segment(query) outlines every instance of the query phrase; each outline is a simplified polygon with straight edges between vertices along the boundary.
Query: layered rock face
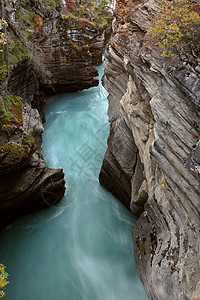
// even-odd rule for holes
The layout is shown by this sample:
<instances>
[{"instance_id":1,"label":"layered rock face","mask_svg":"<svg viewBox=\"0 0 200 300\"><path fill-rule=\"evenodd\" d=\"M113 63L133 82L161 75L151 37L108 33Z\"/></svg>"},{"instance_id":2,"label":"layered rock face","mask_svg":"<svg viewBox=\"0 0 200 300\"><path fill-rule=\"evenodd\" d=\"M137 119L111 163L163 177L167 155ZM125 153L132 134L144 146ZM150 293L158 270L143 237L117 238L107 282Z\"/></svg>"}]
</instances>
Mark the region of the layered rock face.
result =
<instances>
[{"instance_id":1,"label":"layered rock face","mask_svg":"<svg viewBox=\"0 0 200 300\"><path fill-rule=\"evenodd\" d=\"M193 300L200 297L200 208L200 151L199 147L200 121L200 60L196 57L184 56L179 60L169 60L161 57L157 50L145 44L145 34L157 10L156 4L151 0L135 5L123 23L114 22L113 27L114 33L107 49L107 61L103 83L109 94L109 107L108 111L111 127L107 150L100 175L100 182L128 206L136 214L141 215L133 230L133 237L135 256L138 272L150 299L157 300L175 299L180 300Z\"/></svg>"},{"instance_id":2,"label":"layered rock face","mask_svg":"<svg viewBox=\"0 0 200 300\"><path fill-rule=\"evenodd\" d=\"M47 167L41 154L41 147L43 127L40 115L37 109L32 108L31 103L34 95L38 93L39 84L35 76L32 65L29 60L24 60L12 73L8 80L8 91L11 95L2 97L0 100L1 106L0 129L0 147L1 151L0 156L0 230L16 218L23 215L52 205L59 201L64 196L65 186L64 175L62 169L51 169ZM6 109L9 108L9 113Z\"/></svg>"},{"instance_id":3,"label":"layered rock face","mask_svg":"<svg viewBox=\"0 0 200 300\"><path fill-rule=\"evenodd\" d=\"M40 83L40 88L50 93L55 92L55 93L70 92L80 90L98 85L98 80L94 77L98 76L98 71L92 66L101 64L104 46L104 32L98 32L93 28L82 25L72 18L65 16L62 19L60 13L55 10L53 14L47 18L44 17L44 21L43 25L37 34L34 35L31 39L34 45L36 46L33 52L34 56L35 68L37 69Z\"/></svg>"},{"instance_id":4,"label":"layered rock face","mask_svg":"<svg viewBox=\"0 0 200 300\"><path fill-rule=\"evenodd\" d=\"M34 65L34 70L40 83L40 90L47 94L70 92L81 90L98 85L98 71L92 66L100 65L103 60L103 55L105 44L109 35L109 30L98 30L96 26L89 22L84 22L75 17L69 16L69 12L66 8L61 15L61 9L52 7L47 9L40 7L30 7L29 9L25 6L26 10L19 11L22 15L19 21L12 20L7 11L6 18L9 28L9 38L11 43L17 38L26 50L28 49ZM33 22L32 26L29 31L24 29L26 25L24 19L31 9L33 14L41 19L41 25L33 31L32 27L36 25L31 19L28 23Z\"/></svg>"},{"instance_id":5,"label":"layered rock face","mask_svg":"<svg viewBox=\"0 0 200 300\"><path fill-rule=\"evenodd\" d=\"M94 77L99 74L93 66L102 62L102 58L105 39L103 32L98 32L94 29L87 26L83 26L74 19L68 17L62 18L60 12L53 7L48 10L42 9L38 12L43 18L43 24L40 30L26 40L23 39L17 24L7 16L7 20L11 31L9 37L11 41L16 39L20 40L22 44L30 53L30 58L24 59L11 73L1 88L0 107L2 118L0 116L0 230L17 217L49 206L56 203L63 197L65 189L64 175L62 169L54 170L47 167L41 153L41 148L44 116L43 111L46 95L56 93L77 91L97 85L99 81Z\"/></svg>"}]
</instances>

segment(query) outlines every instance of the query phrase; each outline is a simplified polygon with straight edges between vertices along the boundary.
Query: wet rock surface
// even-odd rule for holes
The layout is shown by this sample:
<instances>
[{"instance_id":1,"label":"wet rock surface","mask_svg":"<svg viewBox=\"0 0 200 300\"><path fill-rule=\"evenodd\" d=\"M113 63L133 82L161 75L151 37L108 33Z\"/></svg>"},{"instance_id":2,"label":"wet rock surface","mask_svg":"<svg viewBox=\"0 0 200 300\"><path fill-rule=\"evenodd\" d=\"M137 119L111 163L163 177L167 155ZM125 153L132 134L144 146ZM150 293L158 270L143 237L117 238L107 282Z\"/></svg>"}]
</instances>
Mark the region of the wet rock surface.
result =
<instances>
[{"instance_id":1,"label":"wet rock surface","mask_svg":"<svg viewBox=\"0 0 200 300\"><path fill-rule=\"evenodd\" d=\"M142 3L136 4L123 23L115 21L113 25L114 33L107 48L107 61L103 83L108 92L109 106L108 113L111 125L108 147L100 175L100 182L111 191L117 190L124 191L115 195L129 206L134 213L141 215L133 230L133 237L135 256L138 272L150 299L155 300L177 299L182 300L191 300L198 296L200 272L199 260L200 256L199 248L200 236L200 212L199 208L200 196L199 159L200 110L199 101L200 82L197 57L173 61L161 57L157 50L144 43L146 31L149 27L157 9L153 0ZM129 130L124 130L124 122Z\"/></svg>"}]
</instances>

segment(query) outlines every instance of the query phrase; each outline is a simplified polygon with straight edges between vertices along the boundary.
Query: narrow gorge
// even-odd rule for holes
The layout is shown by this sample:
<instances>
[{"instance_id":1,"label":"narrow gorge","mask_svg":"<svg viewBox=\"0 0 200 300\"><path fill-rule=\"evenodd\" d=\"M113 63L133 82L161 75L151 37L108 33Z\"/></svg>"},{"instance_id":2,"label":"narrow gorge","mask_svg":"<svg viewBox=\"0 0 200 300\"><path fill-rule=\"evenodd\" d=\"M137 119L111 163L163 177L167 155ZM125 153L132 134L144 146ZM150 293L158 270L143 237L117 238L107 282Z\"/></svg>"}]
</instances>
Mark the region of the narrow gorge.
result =
<instances>
[{"instance_id":1,"label":"narrow gorge","mask_svg":"<svg viewBox=\"0 0 200 300\"><path fill-rule=\"evenodd\" d=\"M53 7L44 8L40 6L33 8L31 1L27 3L19 1L16 13L19 22L11 18L9 10L4 12L9 29L7 34L10 66L11 71L7 77L5 65L1 70L0 79L1 87L0 107L1 111L0 124L0 141L1 145L0 166L0 230L16 218L23 215L46 207L62 199L65 191L64 175L62 169L56 170L47 168L41 153L42 134L43 130L45 98L49 95L57 93L69 92L81 90L98 85L98 72L92 65L102 63L105 40L109 37L109 30L97 30L88 23L87 27L77 21L75 17L70 17L61 12L61 8L57 9ZM43 20L37 30L33 26L33 16ZM46 203L41 196L42 192L47 194L49 199Z\"/></svg>"},{"instance_id":2,"label":"narrow gorge","mask_svg":"<svg viewBox=\"0 0 200 300\"><path fill-rule=\"evenodd\" d=\"M107 94L103 87L100 85L84 91L59 95L47 100L43 138L43 147L42 152L48 167L57 169L62 167L65 173L66 193L60 202L46 210L20 218L2 232L0 236L0 259L6 265L10 275L9 279L10 283L6 291L6 298L11 300L24 299L52 300L57 299L83 300L88 299L110 299L120 300L124 297L128 300L148 300L142 285L137 275L134 259L131 231L136 219L117 199L99 185L98 176L103 158L106 150L106 141L109 131L109 126L107 114ZM55 195L56 186L50 190L46 190L45 183L41 189L41 195L44 203L50 206L49 196ZM102 76L104 66L97 68Z\"/></svg>"},{"instance_id":3,"label":"narrow gorge","mask_svg":"<svg viewBox=\"0 0 200 300\"><path fill-rule=\"evenodd\" d=\"M18 0L13 2L8 0L0 6L0 24L1 44L5 33L6 41L0 53L0 228L0 262L7 266L10 276L5 299L16 300L38 299L105 300L196 300L200 299L200 153L200 62L199 53L194 51L181 51L176 57L163 55L156 44L148 39L148 31L162 9L158 2L153 0L125 1L117 1L117 8L113 15L107 1L81 1L74 7L71 3L51 0L31 1ZM104 66L94 67L103 63L103 53L106 46L105 73ZM196 4L199 14L199 2L194 0L191 5ZM98 73L102 76L103 88ZM106 114L108 109L109 124ZM119 6L123 13L119 14Z\"/></svg>"}]
</instances>

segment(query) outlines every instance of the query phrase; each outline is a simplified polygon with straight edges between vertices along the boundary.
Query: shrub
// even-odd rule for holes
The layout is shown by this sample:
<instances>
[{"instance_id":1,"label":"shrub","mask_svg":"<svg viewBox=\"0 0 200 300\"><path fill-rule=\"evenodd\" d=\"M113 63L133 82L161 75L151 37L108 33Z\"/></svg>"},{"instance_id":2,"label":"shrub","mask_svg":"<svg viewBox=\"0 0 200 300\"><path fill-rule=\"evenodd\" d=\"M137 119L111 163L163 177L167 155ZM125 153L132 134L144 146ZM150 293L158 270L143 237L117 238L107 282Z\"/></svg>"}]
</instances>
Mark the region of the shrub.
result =
<instances>
[{"instance_id":1,"label":"shrub","mask_svg":"<svg viewBox=\"0 0 200 300\"><path fill-rule=\"evenodd\" d=\"M200 46L200 25L199 4L192 3L187 0L171 0L173 1L164 0L160 5L162 10L155 18L153 26L148 30L147 35L149 38L150 43L156 44L160 49L162 53L162 56L171 57L178 54L178 53L186 51L198 53Z\"/></svg>"},{"instance_id":2,"label":"shrub","mask_svg":"<svg viewBox=\"0 0 200 300\"><path fill-rule=\"evenodd\" d=\"M5 286L10 282L7 281L8 275L8 274L5 270L5 266L2 264L0 264L0 298L1 298L5 295L5 291L4 290Z\"/></svg>"}]
</instances>

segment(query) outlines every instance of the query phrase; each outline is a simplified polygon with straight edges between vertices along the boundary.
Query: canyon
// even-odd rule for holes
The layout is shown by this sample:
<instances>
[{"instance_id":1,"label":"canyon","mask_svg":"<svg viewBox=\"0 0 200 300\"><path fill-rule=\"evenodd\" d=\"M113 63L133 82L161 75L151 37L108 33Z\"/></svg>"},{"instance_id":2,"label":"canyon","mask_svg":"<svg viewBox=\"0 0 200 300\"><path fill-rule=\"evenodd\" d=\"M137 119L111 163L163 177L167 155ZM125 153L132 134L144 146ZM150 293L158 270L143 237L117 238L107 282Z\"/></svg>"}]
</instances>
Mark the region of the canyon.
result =
<instances>
[{"instance_id":1,"label":"canyon","mask_svg":"<svg viewBox=\"0 0 200 300\"><path fill-rule=\"evenodd\" d=\"M200 135L200 58L187 53L176 59L162 57L155 45L146 44L146 33L159 9L154 0L145 0L136 3L122 20L113 20L112 35L107 47L107 58L103 83L108 92L110 131L108 146L99 177L100 183L139 218L132 232L137 270L150 300L194 300L200 296L200 267L199 263L200 225L199 211ZM110 32L97 32L91 27L84 28L73 19L67 16L63 18L58 10L53 9L44 16L44 22L40 29L27 41L20 39L32 55L23 59L12 71L1 87L1 101L6 100L8 95L12 95L11 104L16 102L19 109L19 120L14 118L12 124L6 119L1 119L0 141L1 145L0 164L0 230L18 217L55 204L63 197L65 190L64 174L62 169L51 169L46 166L41 151L41 147L44 117L43 111L46 97L59 92L71 92L98 85L97 72L93 66L101 63L105 44ZM13 25L13 21L8 19L14 35L20 37L19 30ZM22 155L15 155L12 147L22 148Z\"/></svg>"}]
</instances>

